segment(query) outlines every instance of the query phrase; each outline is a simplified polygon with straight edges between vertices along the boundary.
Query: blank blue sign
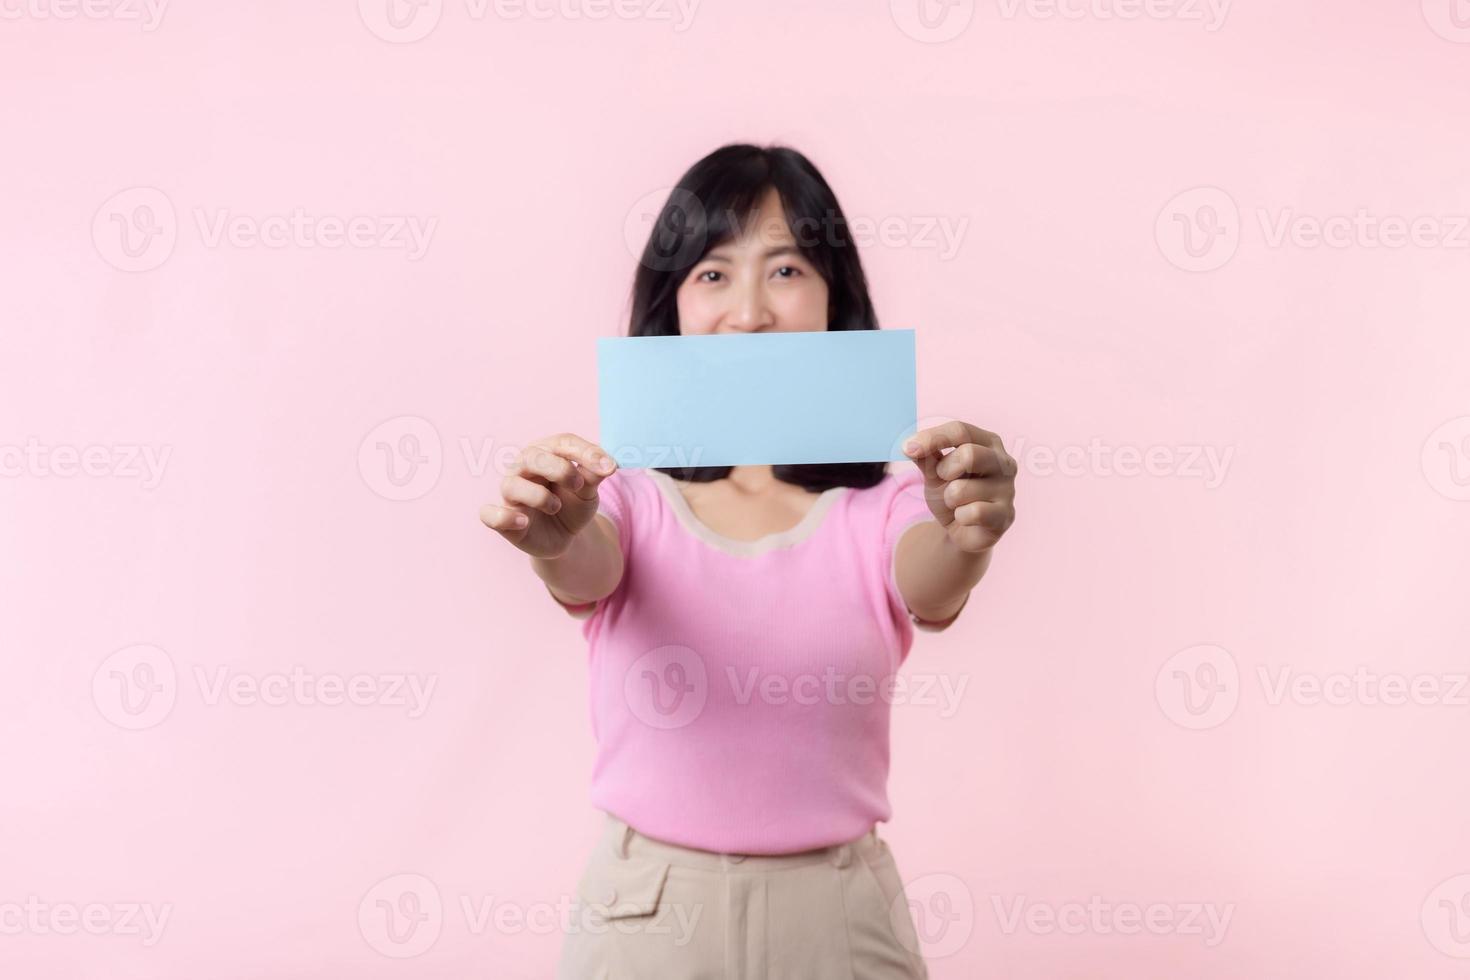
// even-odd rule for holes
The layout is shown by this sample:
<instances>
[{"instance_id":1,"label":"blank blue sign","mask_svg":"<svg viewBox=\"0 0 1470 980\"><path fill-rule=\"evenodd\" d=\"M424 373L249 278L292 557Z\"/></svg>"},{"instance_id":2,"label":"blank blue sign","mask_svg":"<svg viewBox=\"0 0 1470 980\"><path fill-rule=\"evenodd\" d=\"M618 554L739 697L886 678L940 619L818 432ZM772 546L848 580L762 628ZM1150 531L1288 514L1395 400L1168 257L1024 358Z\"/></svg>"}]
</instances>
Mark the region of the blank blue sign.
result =
<instances>
[{"instance_id":1,"label":"blank blue sign","mask_svg":"<svg viewBox=\"0 0 1470 980\"><path fill-rule=\"evenodd\" d=\"M597 340L601 445L624 468L856 462L903 460L902 442L917 426L915 339L913 330L856 330L613 338Z\"/></svg>"}]
</instances>

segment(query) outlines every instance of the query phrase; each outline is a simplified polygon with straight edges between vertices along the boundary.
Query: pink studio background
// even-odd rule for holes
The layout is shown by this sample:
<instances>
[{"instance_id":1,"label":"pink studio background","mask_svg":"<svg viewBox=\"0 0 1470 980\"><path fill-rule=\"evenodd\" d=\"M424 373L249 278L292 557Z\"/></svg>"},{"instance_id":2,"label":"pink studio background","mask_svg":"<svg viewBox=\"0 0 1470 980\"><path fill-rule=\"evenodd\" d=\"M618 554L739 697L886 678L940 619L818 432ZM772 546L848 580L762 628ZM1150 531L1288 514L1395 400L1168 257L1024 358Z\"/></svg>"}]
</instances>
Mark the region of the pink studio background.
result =
<instances>
[{"instance_id":1,"label":"pink studio background","mask_svg":"<svg viewBox=\"0 0 1470 980\"><path fill-rule=\"evenodd\" d=\"M920 411L998 430L1021 463L1017 522L976 597L953 630L920 636L905 672L963 692L957 702L896 704L890 841L918 905L934 978L1451 978L1470 971L1470 838L1466 825L1466 578L1470 568L1470 231L1469 34L1442 4L1231 3L1154 0L1144 12L1110 2L962 1L920 21L911 3L700 3L693 9L633 0L602 19L577 6L502 7L434 0L388 21L384 3L166 4L161 14L106 0L69 19L63 0L19 0L0 9L0 270L0 583L7 677L0 689L0 974L14 978L549 977L561 942L555 923L600 825L586 798L591 755L581 634L515 553L477 523L477 508L498 498L497 452L564 428L596 438L594 338L622 332L641 215L693 160L727 140L782 141L809 153L874 240L863 251L883 324L919 330ZM366 704L321 704L291 687L276 705L249 696L298 668L315 683L357 685ZM330 247L330 224L263 244L249 233L299 209L304 219L357 220L355 242ZM394 930L379 905L412 892L427 917L412 934ZM1385 248L1379 235L1417 219L1418 241ZM394 679L434 684L420 712ZM1327 683L1335 705L1280 680ZM1348 236L1315 241L1312 222Z\"/></svg>"}]
</instances>

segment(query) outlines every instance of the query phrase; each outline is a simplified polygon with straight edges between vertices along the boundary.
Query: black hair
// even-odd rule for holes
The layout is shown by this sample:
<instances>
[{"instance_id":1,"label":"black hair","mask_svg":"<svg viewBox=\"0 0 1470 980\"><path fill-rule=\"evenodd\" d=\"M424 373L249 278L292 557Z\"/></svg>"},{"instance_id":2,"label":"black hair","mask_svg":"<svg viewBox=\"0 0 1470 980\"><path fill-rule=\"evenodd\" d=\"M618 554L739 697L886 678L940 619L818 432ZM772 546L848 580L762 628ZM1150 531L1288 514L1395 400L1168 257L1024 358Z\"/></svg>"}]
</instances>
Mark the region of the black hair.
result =
<instances>
[{"instance_id":1,"label":"black hair","mask_svg":"<svg viewBox=\"0 0 1470 980\"><path fill-rule=\"evenodd\" d=\"M629 336L680 335L676 293L688 274L711 250L741 234L742 222L755 213L763 196L773 187L779 194L786 219L802 255L814 266L829 288L828 330L879 330L859 256L836 196L815 166L802 153L788 147L729 144L714 151L693 165L672 189L654 223L634 278ZM885 462L774 465L774 478L815 492L839 486L866 488L881 482L888 468ZM730 466L654 467L679 480L707 482L728 477Z\"/></svg>"}]
</instances>

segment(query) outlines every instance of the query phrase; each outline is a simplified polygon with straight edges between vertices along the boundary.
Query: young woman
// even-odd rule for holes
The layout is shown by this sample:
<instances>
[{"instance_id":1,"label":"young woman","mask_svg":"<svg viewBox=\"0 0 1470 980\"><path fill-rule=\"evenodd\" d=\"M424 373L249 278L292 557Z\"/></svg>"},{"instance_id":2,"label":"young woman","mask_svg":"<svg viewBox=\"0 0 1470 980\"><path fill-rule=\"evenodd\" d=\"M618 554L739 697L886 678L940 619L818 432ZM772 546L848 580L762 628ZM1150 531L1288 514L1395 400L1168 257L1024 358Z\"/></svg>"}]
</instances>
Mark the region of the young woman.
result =
<instances>
[{"instance_id":1,"label":"young woman","mask_svg":"<svg viewBox=\"0 0 1470 980\"><path fill-rule=\"evenodd\" d=\"M884 463L620 470L599 446L568 432L537 440L522 453L501 485L503 504L482 509L482 521L525 554L553 597L581 620L590 649L591 712L597 746L591 800L607 814L605 830L578 884L578 914L564 940L562 978L879 980L927 977L897 867L875 825L888 819L889 683L910 649L914 628L943 629L955 619L990 562L992 548L1014 519L1014 463L995 434L956 420L914 434L903 449L914 465L891 475ZM822 175L795 150L731 144L705 157L681 179L655 225L635 278L630 331L633 336L879 328L843 212Z\"/></svg>"}]
</instances>

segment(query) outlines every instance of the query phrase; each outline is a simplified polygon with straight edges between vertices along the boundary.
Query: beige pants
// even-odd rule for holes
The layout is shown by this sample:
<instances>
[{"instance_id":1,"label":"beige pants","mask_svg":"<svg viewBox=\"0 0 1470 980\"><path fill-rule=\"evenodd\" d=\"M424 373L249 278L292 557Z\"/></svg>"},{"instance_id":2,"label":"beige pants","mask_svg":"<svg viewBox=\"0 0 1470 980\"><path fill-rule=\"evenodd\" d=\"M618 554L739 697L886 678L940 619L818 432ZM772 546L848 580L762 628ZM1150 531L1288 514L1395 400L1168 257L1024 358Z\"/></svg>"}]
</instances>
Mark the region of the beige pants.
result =
<instances>
[{"instance_id":1,"label":"beige pants","mask_svg":"<svg viewBox=\"0 0 1470 980\"><path fill-rule=\"evenodd\" d=\"M886 843L874 831L846 844L787 856L732 855L686 848L648 838L611 815L579 882L575 907L563 947L558 980L923 980L927 978L899 873Z\"/></svg>"}]
</instances>

